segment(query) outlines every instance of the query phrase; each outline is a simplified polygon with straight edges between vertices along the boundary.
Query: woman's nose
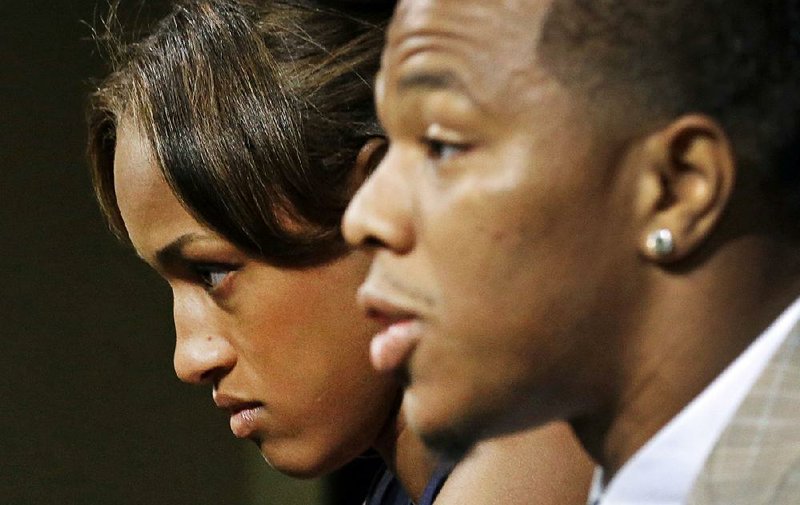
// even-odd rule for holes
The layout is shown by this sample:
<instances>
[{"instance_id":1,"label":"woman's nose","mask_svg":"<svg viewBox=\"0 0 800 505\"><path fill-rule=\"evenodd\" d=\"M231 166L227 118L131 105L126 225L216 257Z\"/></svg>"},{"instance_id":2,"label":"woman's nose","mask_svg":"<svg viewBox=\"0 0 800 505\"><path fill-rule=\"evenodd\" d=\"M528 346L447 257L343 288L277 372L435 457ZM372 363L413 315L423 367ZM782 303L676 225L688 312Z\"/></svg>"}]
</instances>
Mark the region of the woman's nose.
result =
<instances>
[{"instance_id":1,"label":"woman's nose","mask_svg":"<svg viewBox=\"0 0 800 505\"><path fill-rule=\"evenodd\" d=\"M193 384L216 383L233 368L236 362L236 352L226 337L213 307L196 298L179 298L176 294L173 307L176 336L176 345L174 355L174 368L177 375L182 381Z\"/></svg>"}]
</instances>

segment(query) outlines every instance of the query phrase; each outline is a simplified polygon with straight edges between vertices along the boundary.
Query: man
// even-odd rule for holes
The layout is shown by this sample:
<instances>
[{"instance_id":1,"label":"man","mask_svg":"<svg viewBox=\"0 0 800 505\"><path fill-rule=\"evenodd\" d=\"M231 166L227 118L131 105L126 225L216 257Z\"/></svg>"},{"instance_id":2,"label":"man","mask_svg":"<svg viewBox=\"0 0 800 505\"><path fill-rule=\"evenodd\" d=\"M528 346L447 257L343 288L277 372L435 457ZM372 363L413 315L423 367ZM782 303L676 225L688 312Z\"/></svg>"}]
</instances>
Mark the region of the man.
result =
<instances>
[{"instance_id":1,"label":"man","mask_svg":"<svg viewBox=\"0 0 800 505\"><path fill-rule=\"evenodd\" d=\"M392 143L382 163L358 193L345 218L344 233L352 243L375 248L373 267L359 294L367 312L386 326L372 341L372 361L379 369L407 374L409 382L404 405L409 422L434 447L458 457L480 439L564 418L605 472L594 497L605 503L795 503L800 492L800 302L800 187L798 123L800 108L800 1L578 0L401 0L389 34L377 94L378 111Z\"/></svg>"}]
</instances>

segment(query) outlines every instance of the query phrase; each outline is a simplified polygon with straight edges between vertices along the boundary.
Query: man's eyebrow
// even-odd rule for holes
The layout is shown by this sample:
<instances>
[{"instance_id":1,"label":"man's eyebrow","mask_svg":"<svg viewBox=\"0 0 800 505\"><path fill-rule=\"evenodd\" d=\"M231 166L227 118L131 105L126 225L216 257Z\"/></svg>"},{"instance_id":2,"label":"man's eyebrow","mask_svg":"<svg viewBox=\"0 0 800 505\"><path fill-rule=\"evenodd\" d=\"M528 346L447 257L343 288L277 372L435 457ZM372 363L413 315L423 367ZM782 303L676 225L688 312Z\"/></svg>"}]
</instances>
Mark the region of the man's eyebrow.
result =
<instances>
[{"instance_id":1,"label":"man's eyebrow","mask_svg":"<svg viewBox=\"0 0 800 505\"><path fill-rule=\"evenodd\" d=\"M473 104L483 110L483 105L471 91L466 84L464 80L454 73L446 70L437 71L425 70L411 72L406 75L399 77L397 84L398 93L418 91L453 91L468 99Z\"/></svg>"},{"instance_id":2,"label":"man's eyebrow","mask_svg":"<svg viewBox=\"0 0 800 505\"><path fill-rule=\"evenodd\" d=\"M167 245L157 251L155 255L156 262L161 266L166 266L182 259L183 257L183 248L190 243L200 240L204 240L208 239L204 235L196 233L188 233L179 237Z\"/></svg>"},{"instance_id":3,"label":"man's eyebrow","mask_svg":"<svg viewBox=\"0 0 800 505\"><path fill-rule=\"evenodd\" d=\"M416 88L420 88L431 91L440 90L455 90L466 94L466 90L463 82L454 73L447 71L417 71L401 77L398 83L398 91L410 91Z\"/></svg>"}]
</instances>

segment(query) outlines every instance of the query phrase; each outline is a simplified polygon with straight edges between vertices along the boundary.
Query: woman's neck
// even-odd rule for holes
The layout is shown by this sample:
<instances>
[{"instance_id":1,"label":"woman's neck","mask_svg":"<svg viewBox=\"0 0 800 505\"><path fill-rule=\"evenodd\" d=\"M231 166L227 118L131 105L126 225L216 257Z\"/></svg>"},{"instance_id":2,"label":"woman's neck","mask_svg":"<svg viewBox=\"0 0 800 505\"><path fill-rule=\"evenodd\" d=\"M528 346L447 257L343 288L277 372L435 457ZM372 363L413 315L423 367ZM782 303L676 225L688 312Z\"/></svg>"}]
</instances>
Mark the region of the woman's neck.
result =
<instances>
[{"instance_id":1,"label":"woman's neck","mask_svg":"<svg viewBox=\"0 0 800 505\"><path fill-rule=\"evenodd\" d=\"M390 420L374 445L374 447L390 470L400 482L414 502L418 502L437 465L436 457L429 452L422 442L406 425L402 412Z\"/></svg>"}]
</instances>

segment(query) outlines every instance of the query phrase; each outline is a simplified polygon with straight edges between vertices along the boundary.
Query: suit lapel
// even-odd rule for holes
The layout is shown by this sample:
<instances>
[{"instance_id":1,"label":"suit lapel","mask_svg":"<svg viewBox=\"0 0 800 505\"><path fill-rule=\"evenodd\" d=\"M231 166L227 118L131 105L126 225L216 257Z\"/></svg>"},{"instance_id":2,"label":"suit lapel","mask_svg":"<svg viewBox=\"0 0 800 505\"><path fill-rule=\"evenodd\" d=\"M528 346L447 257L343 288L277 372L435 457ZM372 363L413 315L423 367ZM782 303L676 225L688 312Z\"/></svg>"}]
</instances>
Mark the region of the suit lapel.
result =
<instances>
[{"instance_id":1,"label":"suit lapel","mask_svg":"<svg viewBox=\"0 0 800 505\"><path fill-rule=\"evenodd\" d=\"M689 505L733 504L763 505L800 504L800 324L797 324L778 350L722 434L699 476L688 501Z\"/></svg>"}]
</instances>

